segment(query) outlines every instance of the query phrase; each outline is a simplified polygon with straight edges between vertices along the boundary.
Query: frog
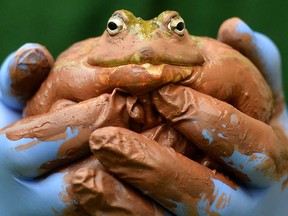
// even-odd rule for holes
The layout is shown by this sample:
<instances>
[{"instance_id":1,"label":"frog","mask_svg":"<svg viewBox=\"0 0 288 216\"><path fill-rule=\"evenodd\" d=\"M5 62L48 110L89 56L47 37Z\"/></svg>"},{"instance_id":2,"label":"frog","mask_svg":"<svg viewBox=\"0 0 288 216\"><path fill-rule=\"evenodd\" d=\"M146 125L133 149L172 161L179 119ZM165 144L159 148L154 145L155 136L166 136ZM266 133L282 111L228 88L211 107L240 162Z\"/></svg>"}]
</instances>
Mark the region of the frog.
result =
<instances>
[{"instance_id":1,"label":"frog","mask_svg":"<svg viewBox=\"0 0 288 216\"><path fill-rule=\"evenodd\" d=\"M104 93L111 93L113 89L118 88L125 90L137 96L143 95L169 83L176 83L190 87L196 90L227 102L231 104L248 115L265 122L269 121L272 112L273 98L270 90L258 69L252 62L238 51L223 43L211 38L190 35L181 16L176 11L165 11L155 18L147 21L136 17L130 12L125 10L117 10L108 21L107 27L102 36L84 40L73 45L61 54L55 62L48 76L32 99L29 100L24 111L26 116L46 113L59 100L65 105L67 101L80 102L100 95Z\"/></svg>"}]
</instances>

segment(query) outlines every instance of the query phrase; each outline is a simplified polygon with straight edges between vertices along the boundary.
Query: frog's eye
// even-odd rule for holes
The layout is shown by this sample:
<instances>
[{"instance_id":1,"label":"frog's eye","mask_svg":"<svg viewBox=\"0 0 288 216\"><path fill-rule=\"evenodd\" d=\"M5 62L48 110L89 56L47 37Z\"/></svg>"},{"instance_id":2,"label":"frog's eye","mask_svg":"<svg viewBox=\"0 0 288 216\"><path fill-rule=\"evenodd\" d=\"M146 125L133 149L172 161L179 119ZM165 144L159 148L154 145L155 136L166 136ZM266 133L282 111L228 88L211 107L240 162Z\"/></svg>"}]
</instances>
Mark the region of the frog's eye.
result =
<instances>
[{"instance_id":1,"label":"frog's eye","mask_svg":"<svg viewBox=\"0 0 288 216\"><path fill-rule=\"evenodd\" d=\"M115 16L111 17L108 21L107 26L107 30L110 35L113 36L117 34L123 30L127 28L126 27L125 23L121 17L117 16Z\"/></svg>"},{"instance_id":2,"label":"frog's eye","mask_svg":"<svg viewBox=\"0 0 288 216\"><path fill-rule=\"evenodd\" d=\"M180 17L179 16L171 18L169 25L168 23L168 28L176 33L181 36L182 35L184 34L185 26L184 20Z\"/></svg>"}]
</instances>

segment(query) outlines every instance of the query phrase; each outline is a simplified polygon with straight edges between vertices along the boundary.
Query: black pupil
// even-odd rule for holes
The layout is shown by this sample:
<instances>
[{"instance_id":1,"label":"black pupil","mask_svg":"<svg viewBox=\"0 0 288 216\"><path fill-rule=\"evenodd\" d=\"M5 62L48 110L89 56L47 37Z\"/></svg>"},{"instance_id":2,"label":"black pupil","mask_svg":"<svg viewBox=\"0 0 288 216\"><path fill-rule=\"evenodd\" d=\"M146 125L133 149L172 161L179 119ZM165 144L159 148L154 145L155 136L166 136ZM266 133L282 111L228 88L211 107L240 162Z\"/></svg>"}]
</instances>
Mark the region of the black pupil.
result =
<instances>
[{"instance_id":1,"label":"black pupil","mask_svg":"<svg viewBox=\"0 0 288 216\"><path fill-rule=\"evenodd\" d=\"M176 27L178 29L176 30L182 31L184 28L184 23L183 22L179 22Z\"/></svg>"},{"instance_id":2,"label":"black pupil","mask_svg":"<svg viewBox=\"0 0 288 216\"><path fill-rule=\"evenodd\" d=\"M108 28L111 30L116 30L117 28L117 24L113 22L109 22L108 24Z\"/></svg>"}]
</instances>

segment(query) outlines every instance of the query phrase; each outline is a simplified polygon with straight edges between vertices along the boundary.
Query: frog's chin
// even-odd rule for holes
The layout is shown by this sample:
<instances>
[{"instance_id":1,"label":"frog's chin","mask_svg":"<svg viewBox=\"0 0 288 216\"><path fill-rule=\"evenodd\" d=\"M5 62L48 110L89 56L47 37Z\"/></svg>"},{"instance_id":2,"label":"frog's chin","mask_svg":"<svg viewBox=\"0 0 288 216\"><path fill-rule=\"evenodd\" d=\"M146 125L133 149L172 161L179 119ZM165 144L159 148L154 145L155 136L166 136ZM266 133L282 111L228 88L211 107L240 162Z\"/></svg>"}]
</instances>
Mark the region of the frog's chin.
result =
<instances>
[{"instance_id":1,"label":"frog's chin","mask_svg":"<svg viewBox=\"0 0 288 216\"><path fill-rule=\"evenodd\" d=\"M167 64L157 64L146 63L139 65L144 68L149 74L157 76L160 76L170 70L173 70L175 73L183 76L182 78L186 77L190 75L191 75L192 69L190 65L190 67L184 66L175 65ZM181 78L177 76L176 79L177 79ZM177 82L180 80L174 80Z\"/></svg>"}]
</instances>

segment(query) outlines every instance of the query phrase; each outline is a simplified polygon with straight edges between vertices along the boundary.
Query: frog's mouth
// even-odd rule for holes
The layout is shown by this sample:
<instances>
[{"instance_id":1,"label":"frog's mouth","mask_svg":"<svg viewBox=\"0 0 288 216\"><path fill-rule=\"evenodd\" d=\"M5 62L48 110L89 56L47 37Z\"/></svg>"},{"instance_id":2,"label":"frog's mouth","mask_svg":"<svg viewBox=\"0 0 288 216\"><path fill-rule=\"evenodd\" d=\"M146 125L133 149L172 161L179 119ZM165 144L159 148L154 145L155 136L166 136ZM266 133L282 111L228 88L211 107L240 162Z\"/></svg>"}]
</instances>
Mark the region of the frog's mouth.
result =
<instances>
[{"instance_id":1,"label":"frog's mouth","mask_svg":"<svg viewBox=\"0 0 288 216\"><path fill-rule=\"evenodd\" d=\"M174 66L185 67L200 66L204 64L204 61L189 62L180 60L181 59L156 59L158 58L152 59L136 59L138 58L133 56L133 58L128 59L122 58L124 59L115 59L107 60L103 61L91 58L88 58L87 62L89 66L104 67L117 67L125 65L172 65Z\"/></svg>"},{"instance_id":2,"label":"frog's mouth","mask_svg":"<svg viewBox=\"0 0 288 216\"><path fill-rule=\"evenodd\" d=\"M171 54L161 55L155 55L151 49L145 49L143 52L143 48L142 50L138 51L132 55L124 56L117 56L113 58L105 57L107 56L90 57L87 59L87 63L91 66L106 67L116 67L126 65L143 65L147 64L154 65L159 65L163 64L176 66L183 67L200 66L204 64L205 61L202 55L191 55L189 59L187 56L183 56L175 54L175 55Z\"/></svg>"}]
</instances>

